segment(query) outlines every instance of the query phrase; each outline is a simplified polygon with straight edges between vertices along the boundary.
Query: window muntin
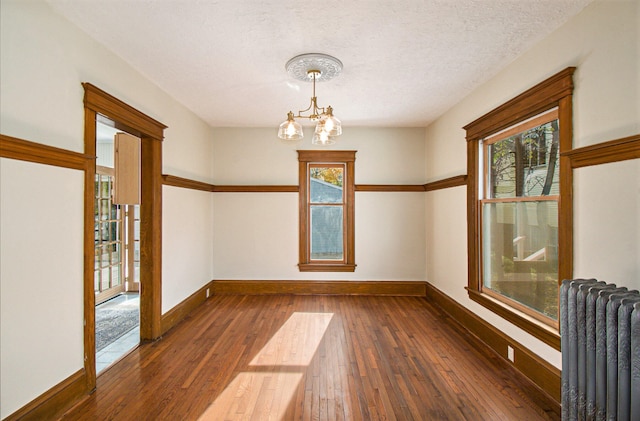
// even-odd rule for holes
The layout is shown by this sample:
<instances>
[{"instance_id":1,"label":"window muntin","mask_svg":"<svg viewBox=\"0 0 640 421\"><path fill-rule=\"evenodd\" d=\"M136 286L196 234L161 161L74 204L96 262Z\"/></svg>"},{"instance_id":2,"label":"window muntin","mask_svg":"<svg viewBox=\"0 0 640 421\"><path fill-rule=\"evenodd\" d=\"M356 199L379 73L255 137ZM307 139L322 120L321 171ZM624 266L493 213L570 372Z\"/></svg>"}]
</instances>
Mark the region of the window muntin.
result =
<instances>
[{"instance_id":1,"label":"window muntin","mask_svg":"<svg viewBox=\"0 0 640 421\"><path fill-rule=\"evenodd\" d=\"M481 286L482 291L519 309L543 321L557 322L558 298L558 222L559 178L558 127L557 110L553 110L506 130L479 143L483 158L483 177L478 178L484 185L479 190L487 197L480 197L481 242L480 246Z\"/></svg>"}]
</instances>

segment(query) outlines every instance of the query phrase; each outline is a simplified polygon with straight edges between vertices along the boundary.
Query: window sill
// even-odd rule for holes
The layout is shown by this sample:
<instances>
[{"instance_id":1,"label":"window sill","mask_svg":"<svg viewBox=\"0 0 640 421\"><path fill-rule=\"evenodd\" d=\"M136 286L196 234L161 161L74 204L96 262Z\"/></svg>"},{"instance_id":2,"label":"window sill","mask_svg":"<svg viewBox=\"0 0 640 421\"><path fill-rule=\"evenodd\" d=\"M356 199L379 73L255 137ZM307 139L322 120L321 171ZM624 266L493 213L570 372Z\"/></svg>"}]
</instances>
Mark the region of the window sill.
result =
<instances>
[{"instance_id":1,"label":"window sill","mask_svg":"<svg viewBox=\"0 0 640 421\"><path fill-rule=\"evenodd\" d=\"M558 330L519 311L483 293L467 288L468 294L470 299L495 313L557 350L560 351L560 336Z\"/></svg>"},{"instance_id":2,"label":"window sill","mask_svg":"<svg viewBox=\"0 0 640 421\"><path fill-rule=\"evenodd\" d=\"M356 264L337 264L315 263L301 263L298 264L300 272L355 272Z\"/></svg>"}]
</instances>

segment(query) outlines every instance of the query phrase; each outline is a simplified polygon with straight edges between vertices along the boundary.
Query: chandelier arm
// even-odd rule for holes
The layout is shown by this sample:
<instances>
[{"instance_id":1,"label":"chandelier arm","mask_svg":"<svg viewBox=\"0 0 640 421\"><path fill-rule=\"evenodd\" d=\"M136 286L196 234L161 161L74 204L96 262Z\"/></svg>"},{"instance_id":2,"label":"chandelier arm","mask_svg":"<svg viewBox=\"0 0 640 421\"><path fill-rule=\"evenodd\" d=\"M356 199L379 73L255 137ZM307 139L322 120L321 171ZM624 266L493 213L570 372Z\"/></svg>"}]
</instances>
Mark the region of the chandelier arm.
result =
<instances>
[{"instance_id":1,"label":"chandelier arm","mask_svg":"<svg viewBox=\"0 0 640 421\"><path fill-rule=\"evenodd\" d=\"M310 104L307 108L303 110L299 110L296 117L301 118L310 118L306 116L304 116L300 113L303 113L309 111L313 109L315 104L314 99L315 98L311 98L310 103Z\"/></svg>"},{"instance_id":2,"label":"chandelier arm","mask_svg":"<svg viewBox=\"0 0 640 421\"><path fill-rule=\"evenodd\" d=\"M296 118L301 118L314 119L318 118L322 115L326 114L326 110L325 107L319 107L317 104L317 99L314 95L311 99L309 107L303 110L299 110L297 113ZM301 114L308 111L312 113L307 116Z\"/></svg>"}]
</instances>

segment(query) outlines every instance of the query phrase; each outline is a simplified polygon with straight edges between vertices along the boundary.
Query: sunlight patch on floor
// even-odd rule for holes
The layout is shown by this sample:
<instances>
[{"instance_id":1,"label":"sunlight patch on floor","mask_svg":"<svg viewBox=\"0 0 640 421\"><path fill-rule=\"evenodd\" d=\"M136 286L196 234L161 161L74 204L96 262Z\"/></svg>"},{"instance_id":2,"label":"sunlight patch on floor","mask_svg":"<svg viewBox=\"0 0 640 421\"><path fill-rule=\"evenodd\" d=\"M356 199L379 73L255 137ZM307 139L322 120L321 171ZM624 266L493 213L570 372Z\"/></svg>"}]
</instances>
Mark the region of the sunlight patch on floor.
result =
<instances>
[{"instance_id":1,"label":"sunlight patch on floor","mask_svg":"<svg viewBox=\"0 0 640 421\"><path fill-rule=\"evenodd\" d=\"M251 362L249 366L306 366L310 363L331 320L333 313L301 313L297 312L292 315L256 356Z\"/></svg>"},{"instance_id":2,"label":"sunlight patch on floor","mask_svg":"<svg viewBox=\"0 0 640 421\"><path fill-rule=\"evenodd\" d=\"M261 372L255 373L247 372L239 374L199 419L200 421L258 419L281 419L289 404L303 376L303 373L284 373L280 372L268 373Z\"/></svg>"},{"instance_id":3,"label":"sunlight patch on floor","mask_svg":"<svg viewBox=\"0 0 640 421\"><path fill-rule=\"evenodd\" d=\"M261 371L249 371L240 373L225 389L200 417L199 421L259 419L281 420L285 413L303 377L307 367L311 362L322 340L334 313L309 313L295 312L290 317L253 359L247 368L256 367Z\"/></svg>"}]
</instances>

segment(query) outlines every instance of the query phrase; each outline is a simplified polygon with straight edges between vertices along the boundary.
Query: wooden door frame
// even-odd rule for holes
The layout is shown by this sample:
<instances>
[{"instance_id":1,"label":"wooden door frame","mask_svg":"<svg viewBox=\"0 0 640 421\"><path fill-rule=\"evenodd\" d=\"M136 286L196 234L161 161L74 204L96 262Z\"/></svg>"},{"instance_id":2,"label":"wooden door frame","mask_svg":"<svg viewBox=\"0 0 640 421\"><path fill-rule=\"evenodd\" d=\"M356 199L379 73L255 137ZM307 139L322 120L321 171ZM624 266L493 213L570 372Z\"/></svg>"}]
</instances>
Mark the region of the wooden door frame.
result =
<instances>
[{"instance_id":1,"label":"wooden door frame","mask_svg":"<svg viewBox=\"0 0 640 421\"><path fill-rule=\"evenodd\" d=\"M94 157L85 173L84 227L84 362L88 389L93 390L96 386L95 351L95 312L94 275L94 184L96 169L96 120L102 116L113 122L115 127L139 137L141 141L140 265L140 336L143 341L156 340L161 334L161 283L162 243L162 142L166 126L89 83L82 83L84 91L85 125L84 137L86 154Z\"/></svg>"}]
</instances>

